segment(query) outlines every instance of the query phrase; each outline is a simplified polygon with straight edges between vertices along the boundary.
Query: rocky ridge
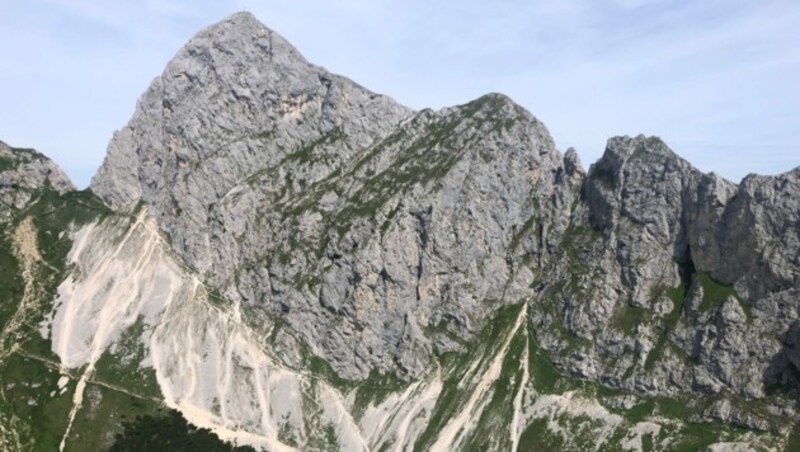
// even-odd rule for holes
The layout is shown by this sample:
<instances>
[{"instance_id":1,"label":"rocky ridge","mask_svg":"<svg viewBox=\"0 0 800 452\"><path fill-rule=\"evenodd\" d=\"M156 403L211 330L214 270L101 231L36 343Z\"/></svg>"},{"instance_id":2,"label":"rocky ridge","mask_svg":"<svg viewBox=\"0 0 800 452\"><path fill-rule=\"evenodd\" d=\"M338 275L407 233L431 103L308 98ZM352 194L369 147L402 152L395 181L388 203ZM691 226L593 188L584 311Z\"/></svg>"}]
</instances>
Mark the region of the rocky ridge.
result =
<instances>
[{"instance_id":1,"label":"rocky ridge","mask_svg":"<svg viewBox=\"0 0 800 452\"><path fill-rule=\"evenodd\" d=\"M688 389L711 395L731 390L748 399L765 397L770 387L796 373L787 360L792 353L784 337L797 319L796 306L798 283L798 169L775 177L749 176L738 186L713 174L702 174L669 150L659 139L640 137L611 139L604 155L589 171L582 190L585 203L576 209L559 271L564 276L544 298L545 306L555 306L562 318L540 316L543 334L553 347L554 356L563 356L567 349L578 350L574 359L560 359L572 372L618 387L651 393L676 394ZM586 343L582 345L560 341L555 332L568 330ZM590 232L573 240L574 230Z\"/></svg>"},{"instance_id":2,"label":"rocky ridge","mask_svg":"<svg viewBox=\"0 0 800 452\"><path fill-rule=\"evenodd\" d=\"M177 253L226 299L278 313L346 378L366 378L372 370L422 376L434 351L423 329L452 322L453 329L436 337L445 350L462 349L449 335L469 340L499 305L522 300L527 272L519 276L505 253L516 232L535 214L555 218L547 224L557 229L567 223L558 205L539 213L535 201L557 195L551 181L565 165L544 125L503 95L489 95L468 104L440 111L412 111L306 62L288 43L247 14L238 14L198 34L172 61L141 99L130 125L116 134L103 167L93 181L91 189L115 208L127 209L142 201L148 205ZM464 215L475 216L475 222L462 223ZM495 307L483 302L497 299Z\"/></svg>"}]
</instances>

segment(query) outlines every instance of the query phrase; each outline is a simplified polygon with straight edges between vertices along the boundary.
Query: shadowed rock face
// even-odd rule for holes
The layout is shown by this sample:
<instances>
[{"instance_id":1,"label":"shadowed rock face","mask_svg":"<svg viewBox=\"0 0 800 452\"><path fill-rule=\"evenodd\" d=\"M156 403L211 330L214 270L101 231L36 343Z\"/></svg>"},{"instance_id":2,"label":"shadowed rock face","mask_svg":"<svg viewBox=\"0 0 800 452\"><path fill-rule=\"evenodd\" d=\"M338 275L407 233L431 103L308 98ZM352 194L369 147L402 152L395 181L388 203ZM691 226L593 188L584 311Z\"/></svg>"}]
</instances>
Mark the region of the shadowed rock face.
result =
<instances>
[{"instance_id":1,"label":"shadowed rock face","mask_svg":"<svg viewBox=\"0 0 800 452\"><path fill-rule=\"evenodd\" d=\"M561 156L543 123L505 96L492 93L461 106L416 112L307 62L288 42L244 12L200 32L175 57L140 99L130 124L116 133L91 187L108 205L123 213L144 205L176 255L231 313L226 321L268 337L271 356L292 369L302 367L305 353L323 357L339 376L357 381L378 374L395 374L407 382L430 378L443 355L481 348L487 326L511 305L522 305L526 330L560 371L634 393L665 396L733 394L744 399L764 399L775 413L795 415L786 393L768 389L797 382L800 313L800 168L774 177L750 175L739 184L697 170L653 136L610 138L603 157L585 173L573 149ZM704 417L757 428L765 427L728 404L711 406ZM40 168L61 191L71 188L50 165Z\"/></svg>"}]
</instances>

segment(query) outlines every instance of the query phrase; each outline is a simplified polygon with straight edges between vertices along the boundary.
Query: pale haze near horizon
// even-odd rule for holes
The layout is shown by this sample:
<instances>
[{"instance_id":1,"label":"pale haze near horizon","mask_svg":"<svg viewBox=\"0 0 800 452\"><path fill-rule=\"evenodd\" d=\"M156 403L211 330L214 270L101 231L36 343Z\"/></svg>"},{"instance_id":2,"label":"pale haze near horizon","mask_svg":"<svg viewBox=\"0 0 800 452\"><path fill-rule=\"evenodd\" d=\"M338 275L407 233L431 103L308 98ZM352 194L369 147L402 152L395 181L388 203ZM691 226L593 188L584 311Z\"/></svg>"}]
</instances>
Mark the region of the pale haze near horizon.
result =
<instances>
[{"instance_id":1,"label":"pale haze near horizon","mask_svg":"<svg viewBox=\"0 0 800 452\"><path fill-rule=\"evenodd\" d=\"M15 147L33 147L54 159L80 187L85 187L102 161L111 133L128 123L138 98L181 46L200 29L244 9L289 40L310 61L414 108L435 108L464 103L488 92L503 92L545 122L560 150L575 146L586 168L602 154L607 138L617 135L659 135L680 155L704 171L714 171L736 182L748 173L777 174L800 165L800 4L797 0L750 1L570 0L555 2L503 1L413 1L347 0L338 2L306 1L170 1L14 0L0 3L0 139Z\"/></svg>"}]
</instances>

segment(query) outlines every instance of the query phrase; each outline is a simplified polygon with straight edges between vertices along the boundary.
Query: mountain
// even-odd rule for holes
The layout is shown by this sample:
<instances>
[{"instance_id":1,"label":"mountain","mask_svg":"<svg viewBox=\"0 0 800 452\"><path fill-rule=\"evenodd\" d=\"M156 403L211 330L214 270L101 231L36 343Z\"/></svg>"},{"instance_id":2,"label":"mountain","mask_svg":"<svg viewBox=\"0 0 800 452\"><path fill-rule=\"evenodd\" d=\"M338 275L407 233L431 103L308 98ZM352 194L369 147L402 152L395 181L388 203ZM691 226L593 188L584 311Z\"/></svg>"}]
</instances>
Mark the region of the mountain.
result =
<instances>
[{"instance_id":1,"label":"mountain","mask_svg":"<svg viewBox=\"0 0 800 452\"><path fill-rule=\"evenodd\" d=\"M200 32L172 59L139 100L131 122L115 134L89 191L77 192L54 164L38 153L0 146L1 257L0 448L7 450L408 450L793 450L800 446L797 406L800 371L800 168L773 177L750 175L738 184L697 170L653 136L610 138L603 156L585 172L572 148L561 154L543 123L506 96L491 93L465 104L438 110L413 110L306 61L292 45L247 13L238 13Z\"/></svg>"}]
</instances>

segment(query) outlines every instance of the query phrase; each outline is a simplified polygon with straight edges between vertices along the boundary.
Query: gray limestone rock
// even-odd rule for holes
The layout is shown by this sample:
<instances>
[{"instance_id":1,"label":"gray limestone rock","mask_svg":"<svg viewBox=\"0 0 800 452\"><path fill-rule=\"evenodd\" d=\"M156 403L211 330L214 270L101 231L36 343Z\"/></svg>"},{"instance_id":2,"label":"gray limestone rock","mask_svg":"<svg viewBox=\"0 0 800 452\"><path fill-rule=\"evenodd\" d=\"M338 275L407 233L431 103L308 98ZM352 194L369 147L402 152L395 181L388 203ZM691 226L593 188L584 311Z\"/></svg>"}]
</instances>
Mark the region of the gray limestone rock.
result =
<instances>
[{"instance_id":1,"label":"gray limestone rock","mask_svg":"<svg viewBox=\"0 0 800 452\"><path fill-rule=\"evenodd\" d=\"M91 189L115 209L128 211L145 202L179 257L223 298L252 314L253 329L268 329L256 323L281 319L298 338L282 332L275 344L290 364L300 362L305 348L329 362L340 376L356 380L374 373L395 373L408 380L424 377L438 353L465 351L502 306L528 303L531 331L560 371L636 393L672 396L689 392L706 395L728 392L747 398L770 398L769 385L792 383L797 371L800 269L800 168L778 176L749 176L738 185L692 167L656 137L617 137L609 140L603 157L585 173L574 149L561 155L543 124L504 95L490 94L458 107L416 112L307 62L288 42L244 12L200 32L180 51L140 99L131 122L115 135ZM708 416L727 417L724 406Z\"/></svg>"},{"instance_id":2,"label":"gray limestone rock","mask_svg":"<svg viewBox=\"0 0 800 452\"><path fill-rule=\"evenodd\" d=\"M795 346L791 326L798 316L797 301L789 301L797 291L798 219L800 193L797 183L798 169L776 176L749 176L738 186L713 174L702 174L672 152L659 139L640 136L611 138L603 158L590 168L583 187L585 207L577 206L554 271L555 276L539 301L545 307L556 310L557 316L535 315L541 326L542 342L566 370L586 377L586 362L594 362L595 378L618 387L668 395L691 389L704 393L731 391L748 398L766 397L765 389L777 381L787 382ZM778 338L787 330L785 348Z\"/></svg>"},{"instance_id":3,"label":"gray limestone rock","mask_svg":"<svg viewBox=\"0 0 800 452\"><path fill-rule=\"evenodd\" d=\"M542 123L503 95L489 95L459 107L416 113L309 63L284 39L243 12L201 32L181 50L143 96L129 125L115 135L103 166L93 180L92 189L115 209L130 210L139 202L147 203L178 255L227 299L281 316L305 339L314 353L323 356L346 378L364 378L373 370L418 377L428 369L433 351L461 350L501 305L525 301L535 269L546 264L567 221L576 190L559 190L583 176L574 152L564 161Z\"/></svg>"},{"instance_id":4,"label":"gray limestone rock","mask_svg":"<svg viewBox=\"0 0 800 452\"><path fill-rule=\"evenodd\" d=\"M318 148L327 152L313 155L314 162L297 175L297 182L311 183L322 178L349 160L355 153L383 137L412 112L388 98L368 91L348 80L309 63L282 37L264 26L248 13L239 13L199 33L178 53L140 99L133 117L127 126L116 133L109 146L107 157L92 182L91 189L115 209L130 210L141 200L150 206L179 254L198 271L204 272L219 262L210 256L213 239L208 228L225 212L215 212L215 206L226 197L235 195L254 178L287 160Z\"/></svg>"},{"instance_id":5,"label":"gray limestone rock","mask_svg":"<svg viewBox=\"0 0 800 452\"><path fill-rule=\"evenodd\" d=\"M0 141L0 225L10 220L14 213L25 207L41 190L50 189L60 193L64 193L75 189L63 171L53 162L43 155L31 149L13 148Z\"/></svg>"}]
</instances>

